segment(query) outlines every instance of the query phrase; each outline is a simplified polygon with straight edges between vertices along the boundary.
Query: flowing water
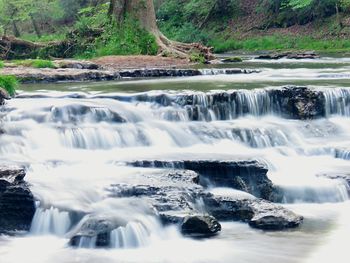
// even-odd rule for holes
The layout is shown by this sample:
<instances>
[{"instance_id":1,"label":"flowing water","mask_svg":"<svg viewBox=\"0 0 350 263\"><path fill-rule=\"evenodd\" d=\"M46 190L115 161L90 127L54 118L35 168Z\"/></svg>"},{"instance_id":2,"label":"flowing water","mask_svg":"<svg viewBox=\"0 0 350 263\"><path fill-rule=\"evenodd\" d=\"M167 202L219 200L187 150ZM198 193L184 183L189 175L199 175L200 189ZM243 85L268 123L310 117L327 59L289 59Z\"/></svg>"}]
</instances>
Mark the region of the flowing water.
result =
<instances>
[{"instance_id":1,"label":"flowing water","mask_svg":"<svg viewBox=\"0 0 350 263\"><path fill-rule=\"evenodd\" d=\"M348 262L346 246L350 240L348 187L344 179L332 180L318 175L337 174L347 176L350 168L350 58L324 58L322 59L297 61L293 60L265 61L249 60L234 67L261 69L261 73L242 75L213 75L193 77L119 81L106 83L46 84L23 86L18 98L10 101L0 111L4 134L0 135L0 163L12 162L27 166L27 180L37 201L37 208L29 233L16 237L0 236L0 263L23 262L171 262L260 262ZM109 195L108 188L114 184L143 184L164 172L160 169L126 167L126 162L137 160L158 160L178 160L196 159L215 160L256 159L267 165L269 178L284 191L284 206L304 216L304 224L295 230L267 232L250 228L246 223L224 222L222 232L214 238L199 240L182 237L177 226L162 226L147 200L131 198L116 198ZM270 91L288 84L306 85L323 93L326 104L323 118L309 121L293 120L284 118ZM114 218L121 225L112 231L110 249L96 249L94 238L80 238L78 250L68 247L69 235L81 226L90 216ZM211 192L218 195L253 198L250 194L227 188L212 188ZM214 98L217 93L230 98L224 103L216 103ZM191 106L186 102L190 96Z\"/></svg>"}]
</instances>

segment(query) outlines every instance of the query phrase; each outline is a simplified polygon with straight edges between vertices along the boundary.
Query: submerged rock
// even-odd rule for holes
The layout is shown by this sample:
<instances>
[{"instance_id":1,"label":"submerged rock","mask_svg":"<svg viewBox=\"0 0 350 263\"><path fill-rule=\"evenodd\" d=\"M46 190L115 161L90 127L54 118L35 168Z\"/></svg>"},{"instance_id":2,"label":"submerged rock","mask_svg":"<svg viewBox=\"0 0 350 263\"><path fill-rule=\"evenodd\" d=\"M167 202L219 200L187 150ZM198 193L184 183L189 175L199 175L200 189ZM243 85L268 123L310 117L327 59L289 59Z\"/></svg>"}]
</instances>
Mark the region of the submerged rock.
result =
<instances>
[{"instance_id":1,"label":"submerged rock","mask_svg":"<svg viewBox=\"0 0 350 263\"><path fill-rule=\"evenodd\" d=\"M4 167L0 166L0 233L9 233L15 231L25 231L29 230L35 211L35 205L34 198L26 182L24 181L25 173L24 169L16 167Z\"/></svg>"},{"instance_id":2,"label":"submerged rock","mask_svg":"<svg viewBox=\"0 0 350 263\"><path fill-rule=\"evenodd\" d=\"M86 219L78 228L75 233L70 239L69 244L74 247L108 247L110 244L110 237L111 231L119 227L121 225L113 219L102 217L97 217L91 216Z\"/></svg>"},{"instance_id":3,"label":"submerged rock","mask_svg":"<svg viewBox=\"0 0 350 263\"><path fill-rule=\"evenodd\" d=\"M206 237L214 235L220 231L221 231L221 226L219 222L212 216L208 215L189 215L184 218L181 225L181 232L185 235L200 237Z\"/></svg>"}]
</instances>

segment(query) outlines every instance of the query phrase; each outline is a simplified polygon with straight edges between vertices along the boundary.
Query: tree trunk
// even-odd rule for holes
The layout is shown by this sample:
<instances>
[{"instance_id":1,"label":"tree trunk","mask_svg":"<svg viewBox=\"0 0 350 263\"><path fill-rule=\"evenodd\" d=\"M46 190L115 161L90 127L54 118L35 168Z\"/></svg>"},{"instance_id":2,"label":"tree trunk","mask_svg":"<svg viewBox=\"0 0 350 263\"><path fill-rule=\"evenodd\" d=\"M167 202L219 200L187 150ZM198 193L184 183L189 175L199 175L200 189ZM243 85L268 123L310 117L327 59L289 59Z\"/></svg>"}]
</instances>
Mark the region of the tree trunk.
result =
<instances>
[{"instance_id":1,"label":"tree trunk","mask_svg":"<svg viewBox=\"0 0 350 263\"><path fill-rule=\"evenodd\" d=\"M32 14L30 16L33 27L35 32L39 39L40 37L41 39L41 33L38 25L35 19Z\"/></svg>"},{"instance_id":2,"label":"tree trunk","mask_svg":"<svg viewBox=\"0 0 350 263\"><path fill-rule=\"evenodd\" d=\"M159 51L160 55L168 56L169 55L182 58L189 58L192 53L198 53L202 54L207 61L213 59L214 57L212 54L212 49L204 46L198 43L193 43L189 44L172 41L162 34L158 28L156 21L156 17L153 0L110 0L110 5L109 14L113 16L118 22L123 20L126 15L133 17L139 21L141 26L146 30L154 35L156 39L157 43L159 47Z\"/></svg>"},{"instance_id":3,"label":"tree trunk","mask_svg":"<svg viewBox=\"0 0 350 263\"><path fill-rule=\"evenodd\" d=\"M12 20L12 24L14 36L16 37L20 37L21 35L19 30L17 26L17 24L15 20Z\"/></svg>"}]
</instances>

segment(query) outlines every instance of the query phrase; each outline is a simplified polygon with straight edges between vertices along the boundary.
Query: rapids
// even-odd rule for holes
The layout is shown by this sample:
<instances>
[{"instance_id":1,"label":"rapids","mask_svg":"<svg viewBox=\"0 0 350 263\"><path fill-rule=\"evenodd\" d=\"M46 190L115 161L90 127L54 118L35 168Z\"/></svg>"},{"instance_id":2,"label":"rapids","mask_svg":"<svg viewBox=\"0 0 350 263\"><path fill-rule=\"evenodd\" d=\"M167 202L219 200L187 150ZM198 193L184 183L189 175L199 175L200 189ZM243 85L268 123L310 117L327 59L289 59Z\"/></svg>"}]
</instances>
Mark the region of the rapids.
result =
<instances>
[{"instance_id":1,"label":"rapids","mask_svg":"<svg viewBox=\"0 0 350 263\"><path fill-rule=\"evenodd\" d=\"M314 61L304 60L257 61L249 58L240 66L261 70L261 72L244 75L222 75L209 69L207 75L192 77L151 80L131 80L108 83L46 84L22 86L19 96L0 108L1 131L0 136L0 163L13 163L25 166L27 171L26 178L36 199L36 212L29 232L16 237L0 235L0 263L89 262L226 262L270 262L348 262L346 245L350 240L348 221L350 216L349 187L345 179L350 169L350 59L323 58ZM161 186L164 182L153 179L164 174L164 169L133 167L126 164L139 160L204 160L257 160L268 167L268 176L283 192L283 205L305 217L304 225L294 230L269 232L250 228L247 224L235 222L222 222L222 233L209 239L192 239L181 235L177 225L163 226L153 208L148 205L147 198L113 198L107 189L113 185L146 184L149 180ZM322 104L318 109L320 113L312 120L302 120L286 115L284 99L278 92L287 84L308 85L309 89L317 93ZM110 234L110 249L97 249L94 238L81 237L75 250L69 246L69 236L91 219L108 217L118 226ZM216 195L239 198L255 198L250 194L225 187L209 186L210 192ZM198 199L193 204L199 211L205 211L205 205ZM345 176L331 179L328 174ZM177 168L169 164L168 170Z\"/></svg>"}]
</instances>

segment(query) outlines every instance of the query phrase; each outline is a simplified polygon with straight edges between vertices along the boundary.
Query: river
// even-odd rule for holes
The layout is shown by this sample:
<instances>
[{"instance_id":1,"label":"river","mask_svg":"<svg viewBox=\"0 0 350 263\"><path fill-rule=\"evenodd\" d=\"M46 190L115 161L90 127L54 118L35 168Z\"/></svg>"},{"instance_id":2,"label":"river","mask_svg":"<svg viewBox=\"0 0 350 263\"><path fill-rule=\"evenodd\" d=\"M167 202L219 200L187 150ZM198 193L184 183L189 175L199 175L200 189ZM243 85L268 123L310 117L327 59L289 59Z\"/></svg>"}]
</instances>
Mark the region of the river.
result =
<instances>
[{"instance_id":1,"label":"river","mask_svg":"<svg viewBox=\"0 0 350 263\"><path fill-rule=\"evenodd\" d=\"M0 263L28 263L109 262L186 262L190 263L219 262L251 263L304 262L348 262L346 245L350 243L350 203L348 199L349 188L344 179L333 180L323 176L332 174L349 176L350 164L350 58L325 57L314 60L283 60L274 61L247 59L243 63L215 66L216 70L221 67L236 67L259 69L260 73L229 75L211 75L176 78L126 80L113 82L38 84L21 86L18 97L8 102L0 111L4 133L0 137L0 162L24 165L27 169L26 178L37 201L37 209L29 232L19 236L0 236ZM195 239L182 236L176 225L163 226L147 203L147 198L116 198L109 195L108 188L112 185L148 184L165 169L129 167L126 163L137 160L189 160L204 160L257 160L268 167L268 177L284 191L283 206L305 217L303 224L295 229L280 231L266 231L250 228L248 224L237 222L222 222L222 231L210 239ZM286 117L279 108L273 105L274 100L270 92L287 85L304 85L322 94L325 102L323 116L310 120L300 120ZM68 235L84 220L71 212L110 216L126 223L111 234L111 247L107 249L96 248L91 240L80 240L81 248L70 248ZM219 195L235 196L244 194L229 188L208 186L210 192ZM215 104L215 94L233 99ZM193 105L186 104L187 96L191 96Z\"/></svg>"}]
</instances>

